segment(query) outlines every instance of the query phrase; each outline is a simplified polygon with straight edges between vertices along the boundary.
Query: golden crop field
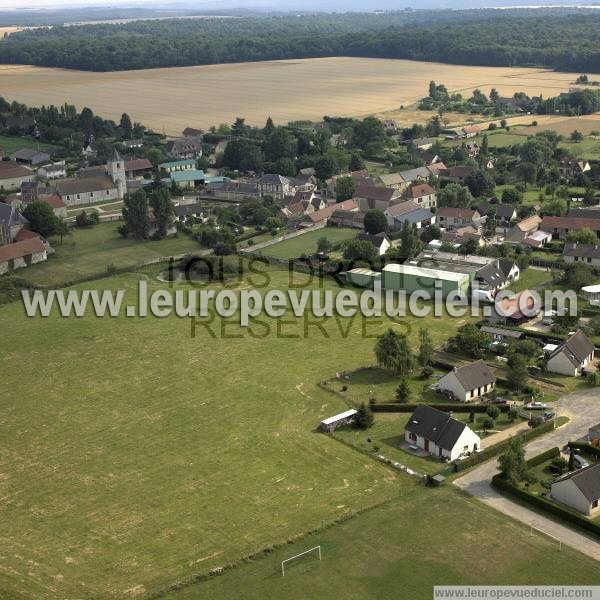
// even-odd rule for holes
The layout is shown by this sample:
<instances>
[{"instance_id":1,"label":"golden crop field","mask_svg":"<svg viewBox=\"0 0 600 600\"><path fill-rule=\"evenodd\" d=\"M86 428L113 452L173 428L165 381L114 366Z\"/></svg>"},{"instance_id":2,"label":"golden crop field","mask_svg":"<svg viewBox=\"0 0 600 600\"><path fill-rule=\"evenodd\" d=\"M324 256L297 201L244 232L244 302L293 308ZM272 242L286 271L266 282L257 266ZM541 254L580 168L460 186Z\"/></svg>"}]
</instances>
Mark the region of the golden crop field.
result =
<instances>
[{"instance_id":1,"label":"golden crop field","mask_svg":"<svg viewBox=\"0 0 600 600\"><path fill-rule=\"evenodd\" d=\"M6 35L9 35L18 31L21 31L22 29L21 27L11 26L3 26L5 27L0 26L0 38L2 38Z\"/></svg>"},{"instance_id":2,"label":"golden crop field","mask_svg":"<svg viewBox=\"0 0 600 600\"><path fill-rule=\"evenodd\" d=\"M0 92L6 99L20 101L31 105L73 103L79 107L88 106L103 116L118 119L123 112L158 131L177 135L185 126L205 127L223 122L232 122L236 116L244 116L249 124L262 124L269 115L278 123L304 119L317 120L325 115L350 116L385 113L410 105L426 94L430 80L445 84L451 90L466 94L478 87L487 93L494 87L503 95L511 95L517 91L548 97L568 89L578 75L526 68L473 67L400 60L335 57L329 58L229 64L120 72L97 73L25 66L0 65ZM403 124L414 122L407 117Z\"/></svg>"}]
</instances>

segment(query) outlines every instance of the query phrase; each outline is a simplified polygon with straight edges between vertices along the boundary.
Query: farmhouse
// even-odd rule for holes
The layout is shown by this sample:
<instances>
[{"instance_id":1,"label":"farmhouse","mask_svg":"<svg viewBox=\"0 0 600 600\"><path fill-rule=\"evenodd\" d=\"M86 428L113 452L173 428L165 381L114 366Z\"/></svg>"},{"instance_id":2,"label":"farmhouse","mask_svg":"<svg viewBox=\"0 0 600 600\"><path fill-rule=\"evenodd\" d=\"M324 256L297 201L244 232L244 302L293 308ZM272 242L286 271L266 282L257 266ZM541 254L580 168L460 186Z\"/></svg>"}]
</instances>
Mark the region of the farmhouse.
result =
<instances>
[{"instance_id":1,"label":"farmhouse","mask_svg":"<svg viewBox=\"0 0 600 600\"><path fill-rule=\"evenodd\" d=\"M44 165L39 167L37 171L37 175L42 178L51 180L66 177L66 166L64 161L63 161L52 164Z\"/></svg>"},{"instance_id":2,"label":"farmhouse","mask_svg":"<svg viewBox=\"0 0 600 600\"><path fill-rule=\"evenodd\" d=\"M541 228L545 231L552 233L553 237L557 237L560 239L565 239L568 233L572 231L576 231L587 228L595 232L600 238L600 219L579 218L551 216L544 216L542 222Z\"/></svg>"},{"instance_id":3,"label":"farmhouse","mask_svg":"<svg viewBox=\"0 0 600 600\"><path fill-rule=\"evenodd\" d=\"M551 497L555 500L586 515L591 516L598 513L600 497L600 462L564 475L551 484Z\"/></svg>"},{"instance_id":4,"label":"farmhouse","mask_svg":"<svg viewBox=\"0 0 600 600\"><path fill-rule=\"evenodd\" d=\"M202 153L201 139L194 137L185 137L167 142L165 150L169 157L179 159L191 159L201 157Z\"/></svg>"},{"instance_id":5,"label":"farmhouse","mask_svg":"<svg viewBox=\"0 0 600 600\"><path fill-rule=\"evenodd\" d=\"M264 174L257 182L260 191L262 195L271 195L276 201L282 201L285 196L295 195L296 190L289 178L283 176L278 174Z\"/></svg>"},{"instance_id":6,"label":"farmhouse","mask_svg":"<svg viewBox=\"0 0 600 600\"><path fill-rule=\"evenodd\" d=\"M452 394L454 398L461 402L469 402L481 397L490 392L494 389L496 378L488 365L484 361L480 360L460 367L456 367L438 381L438 389L443 392L448 392Z\"/></svg>"},{"instance_id":7,"label":"farmhouse","mask_svg":"<svg viewBox=\"0 0 600 600\"><path fill-rule=\"evenodd\" d=\"M0 246L0 275L18 269L47 260L47 253L46 248L39 237L32 237L32 238L2 246Z\"/></svg>"},{"instance_id":8,"label":"farmhouse","mask_svg":"<svg viewBox=\"0 0 600 600\"><path fill-rule=\"evenodd\" d=\"M408 185L419 181L423 182L427 181L432 174L427 167L419 167L417 168L401 171L400 174L403 179Z\"/></svg>"},{"instance_id":9,"label":"farmhouse","mask_svg":"<svg viewBox=\"0 0 600 600\"><path fill-rule=\"evenodd\" d=\"M200 203L194 203L192 204L181 204L177 205L173 208L175 219L181 223L184 223L190 220L197 219L202 219L204 215L204 211Z\"/></svg>"},{"instance_id":10,"label":"farmhouse","mask_svg":"<svg viewBox=\"0 0 600 600\"><path fill-rule=\"evenodd\" d=\"M50 161L50 154L42 151L29 148L24 148L18 150L9 156L10 160L15 161L15 162L32 166L45 163Z\"/></svg>"},{"instance_id":11,"label":"farmhouse","mask_svg":"<svg viewBox=\"0 0 600 600\"><path fill-rule=\"evenodd\" d=\"M407 189L404 196L407 200L412 200L424 208L428 209L437 207L437 197L435 189L425 182L424 184L416 184Z\"/></svg>"},{"instance_id":12,"label":"farmhouse","mask_svg":"<svg viewBox=\"0 0 600 600\"><path fill-rule=\"evenodd\" d=\"M566 242L563 252L563 257L566 263L582 262L593 267L600 267L600 245L573 243Z\"/></svg>"},{"instance_id":13,"label":"farmhouse","mask_svg":"<svg viewBox=\"0 0 600 600\"><path fill-rule=\"evenodd\" d=\"M475 169L474 167L467 165L459 165L451 167L437 170L441 180L450 182L459 183L464 183L467 177L473 173L474 173Z\"/></svg>"},{"instance_id":14,"label":"farmhouse","mask_svg":"<svg viewBox=\"0 0 600 600\"><path fill-rule=\"evenodd\" d=\"M462 227L467 225L471 225L481 217L477 210L465 208L453 207L443 207L438 209L436 214L439 226L444 228L451 229Z\"/></svg>"},{"instance_id":15,"label":"farmhouse","mask_svg":"<svg viewBox=\"0 0 600 600\"><path fill-rule=\"evenodd\" d=\"M455 460L462 456L476 451L481 448L481 440L466 424L453 418L449 414L427 405L419 405L412 414L405 427L405 440L411 446L415 446L424 450L433 456L450 460Z\"/></svg>"},{"instance_id":16,"label":"farmhouse","mask_svg":"<svg viewBox=\"0 0 600 600\"><path fill-rule=\"evenodd\" d=\"M378 209L383 211L391 205L400 202L400 192L393 188L382 187L378 186L361 184L357 187L354 195L354 199L362 211L366 212L371 209Z\"/></svg>"},{"instance_id":17,"label":"farmhouse","mask_svg":"<svg viewBox=\"0 0 600 600\"><path fill-rule=\"evenodd\" d=\"M576 176L587 172L591 170L590 164L587 160L569 159L564 159L559 164L559 171L562 177L571 178Z\"/></svg>"},{"instance_id":18,"label":"farmhouse","mask_svg":"<svg viewBox=\"0 0 600 600\"><path fill-rule=\"evenodd\" d=\"M379 183L385 187L393 188L402 191L408 186L408 184L399 173L391 173L389 174L384 174L380 175L378 179Z\"/></svg>"},{"instance_id":19,"label":"farmhouse","mask_svg":"<svg viewBox=\"0 0 600 600\"><path fill-rule=\"evenodd\" d=\"M420 229L436 222L436 216L428 210L420 206L413 201L406 201L387 207L384 211L390 229L395 230L400 229L405 221L406 221Z\"/></svg>"},{"instance_id":20,"label":"farmhouse","mask_svg":"<svg viewBox=\"0 0 600 600\"><path fill-rule=\"evenodd\" d=\"M341 213L353 216L359 214L359 208L355 201L350 199L345 201L327 206L306 215L304 221L306 224L311 225L319 223L328 222L339 226L340 222L335 222L334 215L340 213L339 217L341 218Z\"/></svg>"},{"instance_id":21,"label":"farmhouse","mask_svg":"<svg viewBox=\"0 0 600 600\"><path fill-rule=\"evenodd\" d=\"M40 196L39 200L46 203L51 206L55 215L59 218L67 218L67 211L66 206L59 194L53 194L51 195L46 195Z\"/></svg>"},{"instance_id":22,"label":"farmhouse","mask_svg":"<svg viewBox=\"0 0 600 600\"><path fill-rule=\"evenodd\" d=\"M153 169L152 163L146 158L130 158L125 160L125 171L128 180L134 180L142 178L151 174Z\"/></svg>"},{"instance_id":23,"label":"farmhouse","mask_svg":"<svg viewBox=\"0 0 600 600\"><path fill-rule=\"evenodd\" d=\"M538 215L533 215L515 224L513 228L509 230L506 236L506 241L513 243L522 244L526 238L531 236L540 229L540 225L542 224L542 218Z\"/></svg>"},{"instance_id":24,"label":"farmhouse","mask_svg":"<svg viewBox=\"0 0 600 600\"><path fill-rule=\"evenodd\" d=\"M594 359L595 350L594 346L581 330L577 330L569 339L558 346L549 356L546 367L547 371L569 376L580 376L585 368L589 366Z\"/></svg>"},{"instance_id":25,"label":"farmhouse","mask_svg":"<svg viewBox=\"0 0 600 600\"><path fill-rule=\"evenodd\" d=\"M330 432L334 431L337 427L351 423L354 419L357 413L357 410L353 409L348 410L333 416L325 419L321 421L320 426L322 431L326 432Z\"/></svg>"},{"instance_id":26,"label":"farmhouse","mask_svg":"<svg viewBox=\"0 0 600 600\"><path fill-rule=\"evenodd\" d=\"M0 161L0 190L15 190L20 188L23 182L29 182L34 180L35 176L34 172L29 168L25 166L17 164L13 162Z\"/></svg>"}]
</instances>

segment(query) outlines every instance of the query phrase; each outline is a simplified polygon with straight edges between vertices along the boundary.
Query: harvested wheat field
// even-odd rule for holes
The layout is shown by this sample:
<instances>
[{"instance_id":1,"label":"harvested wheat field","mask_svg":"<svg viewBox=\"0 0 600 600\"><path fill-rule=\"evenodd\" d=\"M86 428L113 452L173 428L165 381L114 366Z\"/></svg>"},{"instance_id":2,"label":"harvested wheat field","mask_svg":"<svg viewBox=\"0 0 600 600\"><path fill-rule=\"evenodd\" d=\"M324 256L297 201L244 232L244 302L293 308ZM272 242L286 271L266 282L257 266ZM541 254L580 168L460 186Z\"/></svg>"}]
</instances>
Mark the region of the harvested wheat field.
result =
<instances>
[{"instance_id":1,"label":"harvested wheat field","mask_svg":"<svg viewBox=\"0 0 600 600\"><path fill-rule=\"evenodd\" d=\"M13 26L0 26L0 38L4 38L3 37L22 30L24 28Z\"/></svg>"},{"instance_id":2,"label":"harvested wheat field","mask_svg":"<svg viewBox=\"0 0 600 600\"><path fill-rule=\"evenodd\" d=\"M410 105L426 94L430 79L446 84L450 91L459 91L466 94L478 87L487 93L494 87L503 95L511 95L517 91L550 96L566 90L577 75L527 68L473 67L400 60L336 57L330 58L261 62L104 73L85 72L27 66L0 66L0 91L6 99L20 101L31 105L73 103L79 107L88 106L104 116L117 119L125 110L134 119L165 133L176 134L187 126L205 127L223 122L232 122L236 116L243 116L250 124L262 124L269 115L278 123L303 119L316 120L325 115L359 116L396 110L402 105Z\"/></svg>"}]
</instances>

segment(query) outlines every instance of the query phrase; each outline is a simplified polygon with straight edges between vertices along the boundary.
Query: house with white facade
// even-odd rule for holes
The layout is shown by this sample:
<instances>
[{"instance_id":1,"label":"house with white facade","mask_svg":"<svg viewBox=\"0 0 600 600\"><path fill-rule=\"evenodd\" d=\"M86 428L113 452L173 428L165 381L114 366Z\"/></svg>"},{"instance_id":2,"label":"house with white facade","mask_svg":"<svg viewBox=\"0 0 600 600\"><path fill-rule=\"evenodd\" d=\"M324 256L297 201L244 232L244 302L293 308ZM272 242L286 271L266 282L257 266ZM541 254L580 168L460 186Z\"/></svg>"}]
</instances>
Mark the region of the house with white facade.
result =
<instances>
[{"instance_id":1,"label":"house with white facade","mask_svg":"<svg viewBox=\"0 0 600 600\"><path fill-rule=\"evenodd\" d=\"M551 485L551 497L558 502L578 511L584 515L591 516L598 514L600 498L600 462L567 474L554 481Z\"/></svg>"},{"instance_id":2,"label":"house with white facade","mask_svg":"<svg viewBox=\"0 0 600 600\"><path fill-rule=\"evenodd\" d=\"M465 402L469 402L481 397L493 390L495 386L496 379L490 368L483 360L480 360L460 367L456 367L438 381L438 389L443 392L450 392L458 401Z\"/></svg>"},{"instance_id":3,"label":"house with white facade","mask_svg":"<svg viewBox=\"0 0 600 600\"><path fill-rule=\"evenodd\" d=\"M436 457L453 460L481 449L481 439L466 424L455 419L449 414L427 405L418 405L405 426L405 439L409 446L414 446L423 450Z\"/></svg>"},{"instance_id":4,"label":"house with white facade","mask_svg":"<svg viewBox=\"0 0 600 600\"><path fill-rule=\"evenodd\" d=\"M548 372L556 373L569 376L581 376L582 370L589 366L594 360L595 347L592 343L581 330L577 330L569 339L558 346L550 355L547 362L546 368Z\"/></svg>"}]
</instances>

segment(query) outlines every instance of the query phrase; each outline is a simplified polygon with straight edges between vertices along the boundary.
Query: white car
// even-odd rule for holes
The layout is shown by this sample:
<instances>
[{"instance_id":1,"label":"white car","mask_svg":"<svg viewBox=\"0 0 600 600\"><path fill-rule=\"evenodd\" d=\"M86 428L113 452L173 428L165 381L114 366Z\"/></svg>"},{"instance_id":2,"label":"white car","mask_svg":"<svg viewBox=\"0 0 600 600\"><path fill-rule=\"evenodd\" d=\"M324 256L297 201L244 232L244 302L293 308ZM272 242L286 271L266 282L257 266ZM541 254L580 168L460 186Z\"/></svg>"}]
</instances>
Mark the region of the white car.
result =
<instances>
[{"instance_id":1,"label":"white car","mask_svg":"<svg viewBox=\"0 0 600 600\"><path fill-rule=\"evenodd\" d=\"M538 410L545 409L547 405L545 403L539 402L531 402L527 404L526 403L525 408L529 410Z\"/></svg>"}]
</instances>

